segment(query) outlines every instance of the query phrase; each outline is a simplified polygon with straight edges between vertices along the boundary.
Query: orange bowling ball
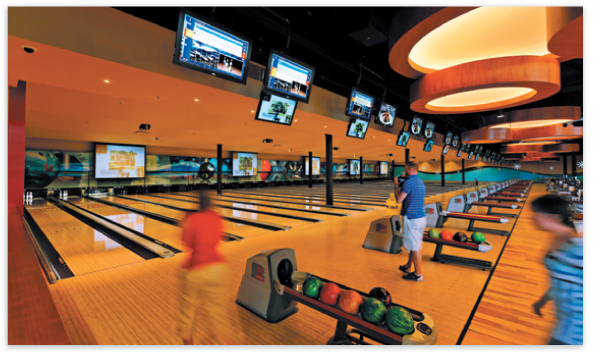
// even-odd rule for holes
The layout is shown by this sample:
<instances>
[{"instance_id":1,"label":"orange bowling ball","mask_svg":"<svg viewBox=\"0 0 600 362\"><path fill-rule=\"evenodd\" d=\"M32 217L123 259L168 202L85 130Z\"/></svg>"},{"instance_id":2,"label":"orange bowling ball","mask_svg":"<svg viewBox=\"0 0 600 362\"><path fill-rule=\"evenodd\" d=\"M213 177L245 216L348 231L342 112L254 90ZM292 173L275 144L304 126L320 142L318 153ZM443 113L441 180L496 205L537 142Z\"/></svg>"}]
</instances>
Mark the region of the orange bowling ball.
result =
<instances>
[{"instance_id":1,"label":"orange bowling ball","mask_svg":"<svg viewBox=\"0 0 600 362\"><path fill-rule=\"evenodd\" d=\"M345 290L339 298L338 304L341 310L345 312L353 315L357 315L359 311L360 305L362 304L363 300L360 294L353 290Z\"/></svg>"},{"instance_id":2,"label":"orange bowling ball","mask_svg":"<svg viewBox=\"0 0 600 362\"><path fill-rule=\"evenodd\" d=\"M260 173L260 177L262 181L265 181L268 177L269 176L271 171L272 171L272 167L269 161L268 160L264 160L261 162Z\"/></svg>"},{"instance_id":3,"label":"orange bowling ball","mask_svg":"<svg viewBox=\"0 0 600 362\"><path fill-rule=\"evenodd\" d=\"M452 241L453 239L454 234L451 231L447 230L442 230L441 234L440 235L441 239L444 240L448 241Z\"/></svg>"},{"instance_id":4,"label":"orange bowling ball","mask_svg":"<svg viewBox=\"0 0 600 362\"><path fill-rule=\"evenodd\" d=\"M320 298L323 303L335 306L337 304L339 296L342 294L342 291L337 284L329 282L325 284L321 289L320 294Z\"/></svg>"}]
</instances>

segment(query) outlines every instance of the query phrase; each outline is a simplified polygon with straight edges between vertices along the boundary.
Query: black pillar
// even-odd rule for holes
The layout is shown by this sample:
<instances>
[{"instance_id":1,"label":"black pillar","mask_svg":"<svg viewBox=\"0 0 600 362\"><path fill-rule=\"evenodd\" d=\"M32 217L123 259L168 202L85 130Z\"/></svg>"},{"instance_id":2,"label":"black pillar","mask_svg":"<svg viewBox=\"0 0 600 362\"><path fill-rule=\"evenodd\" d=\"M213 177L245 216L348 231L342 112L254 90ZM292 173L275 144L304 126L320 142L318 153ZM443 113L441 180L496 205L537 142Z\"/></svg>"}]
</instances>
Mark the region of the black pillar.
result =
<instances>
[{"instance_id":1,"label":"black pillar","mask_svg":"<svg viewBox=\"0 0 600 362\"><path fill-rule=\"evenodd\" d=\"M394 160L392 160L391 169L391 178L393 179L395 175L395 164Z\"/></svg>"},{"instance_id":2,"label":"black pillar","mask_svg":"<svg viewBox=\"0 0 600 362\"><path fill-rule=\"evenodd\" d=\"M445 156L443 155L441 155L441 186L444 187L445 187Z\"/></svg>"},{"instance_id":3,"label":"black pillar","mask_svg":"<svg viewBox=\"0 0 600 362\"><path fill-rule=\"evenodd\" d=\"M222 194L222 145L218 143L217 148L217 192L218 194Z\"/></svg>"},{"instance_id":4,"label":"black pillar","mask_svg":"<svg viewBox=\"0 0 600 362\"><path fill-rule=\"evenodd\" d=\"M327 180L326 181L326 204L333 207L333 158L332 135L326 134L326 158L327 162L326 173Z\"/></svg>"},{"instance_id":5,"label":"black pillar","mask_svg":"<svg viewBox=\"0 0 600 362\"><path fill-rule=\"evenodd\" d=\"M460 160L462 160L462 184L465 184L465 162L464 158Z\"/></svg>"},{"instance_id":6,"label":"black pillar","mask_svg":"<svg viewBox=\"0 0 600 362\"><path fill-rule=\"evenodd\" d=\"M410 161L410 149L406 148L405 151L405 169L406 171L406 166Z\"/></svg>"},{"instance_id":7,"label":"black pillar","mask_svg":"<svg viewBox=\"0 0 600 362\"><path fill-rule=\"evenodd\" d=\"M569 157L565 154L563 157L563 174L566 178L568 172L567 171L567 157Z\"/></svg>"},{"instance_id":8,"label":"black pillar","mask_svg":"<svg viewBox=\"0 0 600 362\"><path fill-rule=\"evenodd\" d=\"M573 181L575 181L577 176L576 159L576 153L572 153L571 156L572 163L571 161L572 171Z\"/></svg>"},{"instance_id":9,"label":"black pillar","mask_svg":"<svg viewBox=\"0 0 600 362\"><path fill-rule=\"evenodd\" d=\"M309 157L308 164L309 168L308 183L309 188L312 188L312 176L313 172L312 165L312 152L309 152Z\"/></svg>"},{"instance_id":10,"label":"black pillar","mask_svg":"<svg viewBox=\"0 0 600 362\"><path fill-rule=\"evenodd\" d=\"M363 182L363 159L361 155L360 157L360 171L359 176L360 184L364 183Z\"/></svg>"}]
</instances>

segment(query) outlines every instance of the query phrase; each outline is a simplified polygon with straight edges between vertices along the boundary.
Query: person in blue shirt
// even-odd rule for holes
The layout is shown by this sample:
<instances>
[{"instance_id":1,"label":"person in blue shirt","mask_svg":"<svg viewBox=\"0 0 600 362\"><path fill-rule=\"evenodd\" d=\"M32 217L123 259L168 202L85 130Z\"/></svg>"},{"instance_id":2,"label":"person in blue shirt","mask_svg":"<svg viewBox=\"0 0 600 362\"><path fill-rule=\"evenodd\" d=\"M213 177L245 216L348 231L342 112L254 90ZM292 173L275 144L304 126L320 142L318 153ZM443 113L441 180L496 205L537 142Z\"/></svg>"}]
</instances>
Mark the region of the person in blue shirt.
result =
<instances>
[{"instance_id":1,"label":"person in blue shirt","mask_svg":"<svg viewBox=\"0 0 600 362\"><path fill-rule=\"evenodd\" d=\"M533 306L534 312L542 318L541 308L550 300L554 302L556 314L556 322L548 345L583 345L583 238L578 235L573 224L569 219L570 215L567 201L556 195L546 195L535 200L531 203L534 213L534 221L541 230L550 232L554 234L554 239L544 259L544 264L549 272L551 285L549 289Z\"/></svg>"},{"instance_id":2,"label":"person in blue shirt","mask_svg":"<svg viewBox=\"0 0 600 362\"><path fill-rule=\"evenodd\" d=\"M405 248L409 253L408 263L399 266L399 270L403 271L406 275L401 278L413 281L423 281L421 269L421 251L423 240L423 233L426 226L426 217L424 211L425 185L418 177L418 164L412 161L407 163L405 170L406 180L400 185L398 181L399 193L397 197L397 203L402 204L401 213L400 213L403 218L403 239ZM408 273L414 263L415 268L414 272Z\"/></svg>"}]
</instances>

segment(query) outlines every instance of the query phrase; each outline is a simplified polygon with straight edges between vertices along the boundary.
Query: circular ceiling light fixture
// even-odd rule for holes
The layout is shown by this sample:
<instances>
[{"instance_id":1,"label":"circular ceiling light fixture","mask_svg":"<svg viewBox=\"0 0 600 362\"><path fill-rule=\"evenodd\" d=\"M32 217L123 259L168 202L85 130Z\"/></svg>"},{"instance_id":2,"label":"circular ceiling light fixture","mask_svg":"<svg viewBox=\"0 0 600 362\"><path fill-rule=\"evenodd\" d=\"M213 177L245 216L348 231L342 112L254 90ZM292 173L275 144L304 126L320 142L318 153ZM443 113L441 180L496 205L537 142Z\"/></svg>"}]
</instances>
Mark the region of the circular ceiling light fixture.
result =
<instances>
[{"instance_id":1,"label":"circular ceiling light fixture","mask_svg":"<svg viewBox=\"0 0 600 362\"><path fill-rule=\"evenodd\" d=\"M575 121L581 119L581 108L577 106L560 106L556 107L547 107L518 110L504 113L504 118L500 119L493 115L484 117L484 124L490 125L490 128L505 128L516 129L546 126L556 124L562 124Z\"/></svg>"}]
</instances>

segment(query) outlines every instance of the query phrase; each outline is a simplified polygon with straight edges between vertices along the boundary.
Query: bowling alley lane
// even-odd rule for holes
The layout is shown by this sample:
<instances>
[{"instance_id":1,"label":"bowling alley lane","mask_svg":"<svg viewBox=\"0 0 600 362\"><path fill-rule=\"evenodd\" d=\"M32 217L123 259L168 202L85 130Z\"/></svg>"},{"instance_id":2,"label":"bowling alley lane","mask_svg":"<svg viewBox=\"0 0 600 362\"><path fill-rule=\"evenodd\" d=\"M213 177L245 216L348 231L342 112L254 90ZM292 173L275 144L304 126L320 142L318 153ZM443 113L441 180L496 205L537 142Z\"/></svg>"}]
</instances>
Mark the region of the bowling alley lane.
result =
<instances>
[{"instance_id":1,"label":"bowling alley lane","mask_svg":"<svg viewBox=\"0 0 600 362\"><path fill-rule=\"evenodd\" d=\"M312 224L305 221L287 218L261 214L249 211L244 211L232 210L214 206L214 210L223 217L232 217L245 219L251 221L256 221L269 223L284 227L286 226L291 227L295 227ZM146 202L155 203L182 208L193 210L198 208L199 204L191 202L175 200L144 195L128 195L127 197Z\"/></svg>"},{"instance_id":2,"label":"bowling alley lane","mask_svg":"<svg viewBox=\"0 0 600 362\"><path fill-rule=\"evenodd\" d=\"M183 246L181 240L181 230L179 227L124 210L88 199L80 198L69 198L69 202L102 216L123 226L142 233L178 249L183 250Z\"/></svg>"},{"instance_id":3,"label":"bowling alley lane","mask_svg":"<svg viewBox=\"0 0 600 362\"><path fill-rule=\"evenodd\" d=\"M334 195L333 199L335 203L336 202L344 203L349 202L358 204L362 204L372 206L385 206L385 198L379 198L375 199L369 198L364 198L356 196L342 196ZM316 194L307 194L300 192L295 193L268 193L278 196L292 199L310 201L314 200L317 201L321 201L326 199L326 195ZM237 194L244 195L251 195L264 196L266 193L258 193L241 191ZM230 190L229 194L236 194L236 192Z\"/></svg>"},{"instance_id":4,"label":"bowling alley lane","mask_svg":"<svg viewBox=\"0 0 600 362\"><path fill-rule=\"evenodd\" d=\"M234 193L224 192L220 197L241 200L250 200L254 201L259 200L270 202L286 202L291 204L310 205L325 208L327 207L326 200L296 199L290 198L286 196L280 196L275 194L255 195L240 193ZM341 210L335 208L336 207L346 208L344 207L362 209L354 211L368 211L378 206L374 205L363 205L346 201L334 200L334 207L328 209L334 210ZM343 209L342 211L347 212L352 210Z\"/></svg>"},{"instance_id":5,"label":"bowling alley lane","mask_svg":"<svg viewBox=\"0 0 600 362\"><path fill-rule=\"evenodd\" d=\"M98 231L60 209L46 200L34 200L31 205L25 205L27 210L71 270L75 276L145 261L145 259L137 255L106 235Z\"/></svg>"},{"instance_id":6,"label":"bowling alley lane","mask_svg":"<svg viewBox=\"0 0 600 362\"><path fill-rule=\"evenodd\" d=\"M215 207L219 207L223 206L244 209L239 211L261 211L278 214L296 216L324 221L336 216L307 212L300 210L291 210L269 207L268 205L260 206L249 204L240 201L222 200L217 200L213 198L212 203ZM198 202L198 197L181 195L177 193L156 193L155 196L163 197L169 199L169 198L181 200L183 201Z\"/></svg>"},{"instance_id":7,"label":"bowling alley lane","mask_svg":"<svg viewBox=\"0 0 600 362\"><path fill-rule=\"evenodd\" d=\"M145 202L111 196L102 199L110 202L134 208L140 210L149 212L178 220L183 220L187 212L167 208L158 205L150 204ZM265 229L223 220L224 231L242 237L246 239L271 232Z\"/></svg>"}]
</instances>

